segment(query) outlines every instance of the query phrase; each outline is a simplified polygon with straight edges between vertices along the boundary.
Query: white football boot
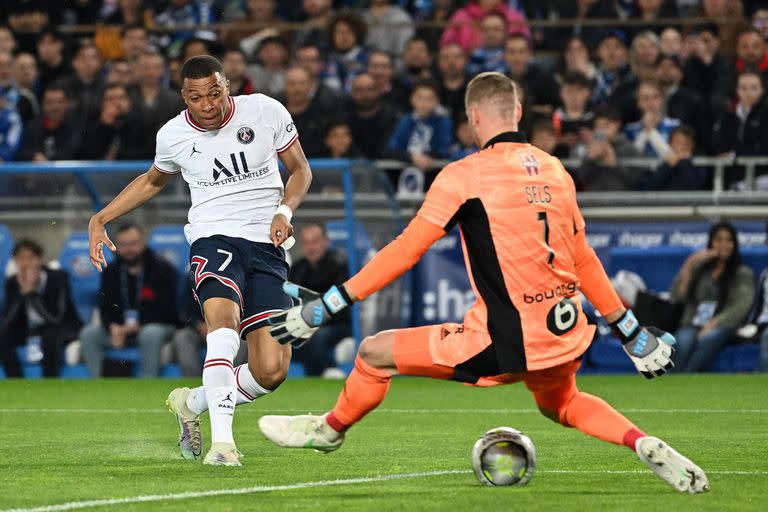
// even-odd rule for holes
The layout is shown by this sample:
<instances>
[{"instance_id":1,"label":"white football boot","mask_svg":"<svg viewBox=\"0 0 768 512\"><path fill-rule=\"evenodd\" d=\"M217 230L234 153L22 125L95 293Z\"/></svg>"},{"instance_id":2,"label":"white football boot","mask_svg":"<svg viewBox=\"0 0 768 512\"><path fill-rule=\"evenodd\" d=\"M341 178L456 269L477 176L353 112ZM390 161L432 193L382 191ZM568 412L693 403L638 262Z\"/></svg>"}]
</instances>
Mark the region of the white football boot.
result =
<instances>
[{"instance_id":1,"label":"white football boot","mask_svg":"<svg viewBox=\"0 0 768 512\"><path fill-rule=\"evenodd\" d=\"M336 431L327 424L324 416L307 415L289 416L270 415L261 417L258 422L260 430L271 441L279 446L289 448L307 448L322 452L330 452L339 448L343 442L345 435Z\"/></svg>"},{"instance_id":2,"label":"white football boot","mask_svg":"<svg viewBox=\"0 0 768 512\"><path fill-rule=\"evenodd\" d=\"M180 429L179 440L178 444L180 449L182 458L189 460L196 460L200 458L202 453L202 444L203 442L199 416L193 413L186 404L190 389L186 387L174 389L169 395L165 403L171 412L176 415Z\"/></svg>"},{"instance_id":3,"label":"white football boot","mask_svg":"<svg viewBox=\"0 0 768 512\"><path fill-rule=\"evenodd\" d=\"M207 453L202 464L211 465L236 466L241 466L240 459L243 455L236 448L234 444L226 443L212 443L211 449Z\"/></svg>"},{"instance_id":4,"label":"white football boot","mask_svg":"<svg viewBox=\"0 0 768 512\"><path fill-rule=\"evenodd\" d=\"M681 492L698 493L707 492L710 488L708 480L702 469L658 438L649 436L645 436L636 441L636 452L640 459L644 463L662 479Z\"/></svg>"}]
</instances>

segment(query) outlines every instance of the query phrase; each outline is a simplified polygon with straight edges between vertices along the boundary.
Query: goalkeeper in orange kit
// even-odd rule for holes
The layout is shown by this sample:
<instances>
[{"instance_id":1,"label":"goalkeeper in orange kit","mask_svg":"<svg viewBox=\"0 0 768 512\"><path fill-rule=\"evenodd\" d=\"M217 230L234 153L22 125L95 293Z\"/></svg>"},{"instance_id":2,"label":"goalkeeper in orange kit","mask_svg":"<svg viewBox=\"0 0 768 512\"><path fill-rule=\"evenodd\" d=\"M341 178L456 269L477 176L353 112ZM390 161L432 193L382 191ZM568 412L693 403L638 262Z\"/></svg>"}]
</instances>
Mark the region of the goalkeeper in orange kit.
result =
<instances>
[{"instance_id":1,"label":"goalkeeper in orange kit","mask_svg":"<svg viewBox=\"0 0 768 512\"><path fill-rule=\"evenodd\" d=\"M436 178L417 214L404 231L346 283L321 295L286 282L284 290L304 303L271 317L271 333L279 342L300 345L336 313L391 283L414 265L425 251L456 224L460 227L466 266L477 301L466 314L463 324L448 324L384 331L362 341L353 369L333 409L324 416L263 416L258 423L263 433L277 445L333 451L343 443L345 432L384 400L393 374L423 376L484 386L523 381L532 393L541 412L552 420L608 442L629 447L660 477L683 492L703 492L710 488L703 470L659 439L647 435L603 400L578 390L575 379L581 358L594 336L594 326L588 324L580 304L579 291L583 292L613 327L638 370L648 378L658 377L671 367L674 339L669 333L639 325L632 312L623 307L585 236L585 223L577 205L574 184L559 160L527 143L524 134L517 131L522 110L514 83L500 73L481 73L469 83L466 94L466 108L470 126L482 151L446 166Z\"/></svg>"}]
</instances>

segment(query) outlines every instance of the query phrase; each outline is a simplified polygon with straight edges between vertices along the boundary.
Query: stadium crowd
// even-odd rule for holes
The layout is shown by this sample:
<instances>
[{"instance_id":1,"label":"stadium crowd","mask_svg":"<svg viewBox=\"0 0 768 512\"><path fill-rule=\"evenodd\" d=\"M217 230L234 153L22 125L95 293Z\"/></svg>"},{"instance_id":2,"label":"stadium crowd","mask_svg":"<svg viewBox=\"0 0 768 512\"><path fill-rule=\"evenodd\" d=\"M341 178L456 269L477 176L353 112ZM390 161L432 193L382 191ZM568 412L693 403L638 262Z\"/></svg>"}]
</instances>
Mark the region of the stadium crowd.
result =
<instances>
[{"instance_id":1,"label":"stadium crowd","mask_svg":"<svg viewBox=\"0 0 768 512\"><path fill-rule=\"evenodd\" d=\"M712 183L709 170L694 166L692 155L761 155L768 141L764 88L768 75L768 3L744 0L605 0L551 1L351 0L29 0L0 6L0 160L49 161L72 159L152 159L157 129L183 109L179 79L180 65L191 56L210 53L222 59L233 95L261 92L283 101L299 128L303 148L309 157L358 157L396 160L434 175L442 160L459 158L475 150L463 111L463 95L467 82L476 72L503 71L518 82L525 105L522 126L532 142L553 154L582 162L569 168L581 190L706 189ZM642 156L659 158L657 172L624 164L622 160ZM556 26L530 25L529 20L563 20ZM705 21L695 25L683 23L685 16Z\"/></svg>"},{"instance_id":2,"label":"stadium crowd","mask_svg":"<svg viewBox=\"0 0 768 512\"><path fill-rule=\"evenodd\" d=\"M153 159L157 129L185 108L180 92L180 66L190 57L209 53L221 58L233 95L260 92L279 99L291 113L307 156L393 159L426 176L427 186L445 160L460 158L476 151L464 111L464 95L469 78L482 71L502 71L517 82L524 106L521 127L532 143L559 157L580 163L567 167L580 190L705 190L711 187L711 170L694 165L695 155L764 156L768 147L768 107L763 93L768 81L768 3L745 0L478 0L463 2L448 0L98 0L26 0L0 5L0 161L24 161ZM174 275L144 244L143 234L133 225L117 231L118 264L103 276L99 323L83 326L73 310L65 276L43 265L42 248L32 240L19 241L13 253L19 271L6 282L1 354L6 373L19 374L16 346L35 336L46 375L57 374L61 347L78 337L91 375L101 375L104 349L137 344L145 376L158 374L161 348L171 340L185 376L200 372L198 352L206 329L190 297L158 296L167 286L153 286L152 277ZM686 345L684 369L705 369L724 338L742 322L755 295L750 321L758 325L766 348L763 366L768 370L768 282L763 275L756 294L731 293L741 301L719 328L695 318L704 302L712 315L723 313L712 290L728 258L703 271L701 255L682 270L676 298L687 302L681 337ZM338 269L332 282L343 282L345 268L328 249L324 227L314 224L301 233L305 259L294 266L292 278L313 288L327 288L328 267ZM304 364L313 375L329 367L328 349L349 331L348 320L329 328L326 344L315 343ZM655 172L631 163L640 156L659 159ZM709 334L714 348L702 356L694 339ZM730 261L725 277L734 284L738 265ZM528 20L561 20L561 24L530 24ZM684 23L691 16L702 23Z\"/></svg>"}]
</instances>

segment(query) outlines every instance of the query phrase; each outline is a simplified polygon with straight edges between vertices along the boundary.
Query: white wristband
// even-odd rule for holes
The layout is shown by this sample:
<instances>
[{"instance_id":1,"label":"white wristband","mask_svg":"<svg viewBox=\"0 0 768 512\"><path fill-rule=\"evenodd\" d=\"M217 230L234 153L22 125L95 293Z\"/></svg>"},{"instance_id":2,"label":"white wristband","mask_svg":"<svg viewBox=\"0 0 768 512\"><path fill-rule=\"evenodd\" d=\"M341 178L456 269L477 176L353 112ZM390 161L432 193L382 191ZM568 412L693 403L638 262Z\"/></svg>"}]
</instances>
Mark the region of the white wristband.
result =
<instances>
[{"instance_id":1,"label":"white wristband","mask_svg":"<svg viewBox=\"0 0 768 512\"><path fill-rule=\"evenodd\" d=\"M280 214L284 215L289 222L291 221L293 215L293 211L288 206L284 204L280 204L277 208L274 215L276 215Z\"/></svg>"}]
</instances>

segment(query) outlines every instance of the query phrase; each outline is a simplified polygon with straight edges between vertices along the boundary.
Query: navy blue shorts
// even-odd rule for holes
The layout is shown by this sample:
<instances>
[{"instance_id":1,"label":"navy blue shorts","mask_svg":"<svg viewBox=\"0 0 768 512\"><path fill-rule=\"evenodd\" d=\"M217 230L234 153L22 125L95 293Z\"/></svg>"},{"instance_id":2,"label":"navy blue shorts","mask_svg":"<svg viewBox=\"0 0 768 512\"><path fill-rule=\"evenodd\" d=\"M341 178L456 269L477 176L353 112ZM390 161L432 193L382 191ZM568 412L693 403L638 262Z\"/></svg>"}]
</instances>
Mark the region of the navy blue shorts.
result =
<instances>
[{"instance_id":1,"label":"navy blue shorts","mask_svg":"<svg viewBox=\"0 0 768 512\"><path fill-rule=\"evenodd\" d=\"M208 299L214 297L228 298L240 304L241 308L241 317L240 336L244 340L248 332L267 325L267 319L271 314L292 307L292 299L282 291L282 285L287 280L289 267L285 259L285 250L270 243L259 243L240 238L217 235L196 240L191 246L190 259L190 272L196 296L201 305Z\"/></svg>"}]
</instances>

